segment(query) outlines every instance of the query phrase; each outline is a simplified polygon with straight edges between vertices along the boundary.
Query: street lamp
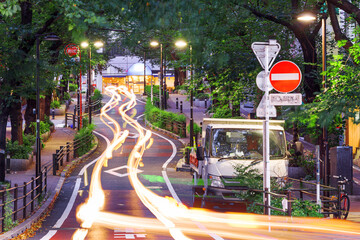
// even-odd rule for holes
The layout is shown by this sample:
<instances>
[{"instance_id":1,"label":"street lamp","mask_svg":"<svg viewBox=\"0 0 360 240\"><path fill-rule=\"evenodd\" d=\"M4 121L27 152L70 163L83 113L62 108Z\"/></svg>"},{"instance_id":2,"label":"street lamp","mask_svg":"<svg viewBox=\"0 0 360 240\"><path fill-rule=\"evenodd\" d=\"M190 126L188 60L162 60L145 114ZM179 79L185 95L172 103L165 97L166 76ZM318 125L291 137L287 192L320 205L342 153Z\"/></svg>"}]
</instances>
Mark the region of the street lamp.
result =
<instances>
[{"instance_id":1,"label":"street lamp","mask_svg":"<svg viewBox=\"0 0 360 240\"><path fill-rule=\"evenodd\" d=\"M190 146L193 146L194 144L194 135L193 126L194 122L193 117L193 77L192 67L193 69L192 62L192 45L189 45L190 55L190 88L189 86L190 94ZM178 40L175 44L177 47L182 48L186 47L188 45L185 41L181 40Z\"/></svg>"},{"instance_id":2,"label":"street lamp","mask_svg":"<svg viewBox=\"0 0 360 240\"><path fill-rule=\"evenodd\" d=\"M159 91L159 106L161 110L162 108L162 99L163 79L163 52L162 43L160 43L156 41L152 41L150 44L151 46L156 47L159 45L160 45L160 68ZM165 100L166 102L166 99Z\"/></svg>"},{"instance_id":3,"label":"street lamp","mask_svg":"<svg viewBox=\"0 0 360 240\"><path fill-rule=\"evenodd\" d=\"M323 127L323 131L324 151L325 149L324 156L325 161L324 168L324 173L323 180L325 185L329 185L330 169L329 153L328 138L328 131L327 127ZM322 26L322 71L325 72L327 68L326 67L326 18L325 14L322 14L321 20ZM297 18L298 20L303 21L312 21L316 19L316 17L313 13L309 12L304 12L300 14L299 14ZM327 77L325 73L323 76L323 87L325 90L326 86Z\"/></svg>"},{"instance_id":4,"label":"street lamp","mask_svg":"<svg viewBox=\"0 0 360 240\"><path fill-rule=\"evenodd\" d=\"M39 86L40 64L40 39L42 36L42 40L49 41L57 41L61 39L57 36L52 34L38 34L34 37L36 37L36 112L35 110L36 116L36 153L35 174L37 179L41 174L41 149L40 126L40 95ZM41 177L37 180L37 184L38 186L42 183ZM39 189L38 187L38 192L41 192L41 186Z\"/></svg>"},{"instance_id":5,"label":"street lamp","mask_svg":"<svg viewBox=\"0 0 360 240\"><path fill-rule=\"evenodd\" d=\"M89 118L89 124L93 123L92 122L92 117L91 98L91 88L92 90L91 81L91 45L87 42L85 41L81 43L81 47L84 48L88 48L89 67L88 73L87 86L88 84L87 93L88 110ZM99 48L103 47L104 43L100 41L96 41L93 45L96 47L94 48Z\"/></svg>"}]
</instances>

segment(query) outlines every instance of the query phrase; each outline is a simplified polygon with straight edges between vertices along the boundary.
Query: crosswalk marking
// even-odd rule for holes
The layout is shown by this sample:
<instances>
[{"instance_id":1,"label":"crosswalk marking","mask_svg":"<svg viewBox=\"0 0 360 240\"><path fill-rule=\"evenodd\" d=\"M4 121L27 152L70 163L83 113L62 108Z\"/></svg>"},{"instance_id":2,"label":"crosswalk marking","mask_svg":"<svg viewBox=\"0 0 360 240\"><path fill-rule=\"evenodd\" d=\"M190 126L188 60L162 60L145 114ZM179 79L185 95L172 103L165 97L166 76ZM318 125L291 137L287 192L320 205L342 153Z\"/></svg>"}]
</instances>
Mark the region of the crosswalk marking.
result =
<instances>
[{"instance_id":1,"label":"crosswalk marking","mask_svg":"<svg viewBox=\"0 0 360 240\"><path fill-rule=\"evenodd\" d=\"M141 229L137 229L128 228L124 229L114 229L114 238L117 239L133 239L142 238L146 238L146 234L144 234L145 230Z\"/></svg>"}]
</instances>

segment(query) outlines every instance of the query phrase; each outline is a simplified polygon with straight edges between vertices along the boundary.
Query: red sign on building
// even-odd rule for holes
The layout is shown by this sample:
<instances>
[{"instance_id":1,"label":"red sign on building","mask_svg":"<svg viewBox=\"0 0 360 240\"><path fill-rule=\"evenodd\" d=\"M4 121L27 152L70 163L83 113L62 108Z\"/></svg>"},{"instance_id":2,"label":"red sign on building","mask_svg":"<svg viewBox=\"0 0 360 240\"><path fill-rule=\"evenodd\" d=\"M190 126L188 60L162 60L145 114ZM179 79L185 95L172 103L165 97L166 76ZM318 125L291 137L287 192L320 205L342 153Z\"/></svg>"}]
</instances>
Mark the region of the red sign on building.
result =
<instances>
[{"instance_id":1,"label":"red sign on building","mask_svg":"<svg viewBox=\"0 0 360 240\"><path fill-rule=\"evenodd\" d=\"M302 75L300 70L298 66L294 63L290 61L281 61L275 64L270 71L269 75L269 79L271 84L274 88L276 91L281 92L285 93L294 91L299 85L301 81Z\"/></svg>"}]
</instances>

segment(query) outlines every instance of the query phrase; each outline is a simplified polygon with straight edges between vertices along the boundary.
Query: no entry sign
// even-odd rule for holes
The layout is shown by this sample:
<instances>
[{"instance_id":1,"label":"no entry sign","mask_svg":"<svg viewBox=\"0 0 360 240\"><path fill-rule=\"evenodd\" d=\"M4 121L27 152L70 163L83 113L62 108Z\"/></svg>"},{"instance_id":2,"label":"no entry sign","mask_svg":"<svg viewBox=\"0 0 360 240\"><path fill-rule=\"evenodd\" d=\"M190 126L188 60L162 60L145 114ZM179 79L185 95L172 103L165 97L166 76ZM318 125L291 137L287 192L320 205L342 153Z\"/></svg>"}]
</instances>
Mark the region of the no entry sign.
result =
<instances>
[{"instance_id":1,"label":"no entry sign","mask_svg":"<svg viewBox=\"0 0 360 240\"><path fill-rule=\"evenodd\" d=\"M68 57L73 57L77 55L79 50L78 46L76 44L70 43L72 44L68 44L65 48L64 51L65 55L70 56Z\"/></svg>"},{"instance_id":2,"label":"no entry sign","mask_svg":"<svg viewBox=\"0 0 360 240\"><path fill-rule=\"evenodd\" d=\"M299 85L302 77L301 72L298 66L294 63L290 61L281 61L275 64L270 71L269 75L269 79L271 84L274 88L276 91L281 92L285 93L294 91Z\"/></svg>"}]
</instances>

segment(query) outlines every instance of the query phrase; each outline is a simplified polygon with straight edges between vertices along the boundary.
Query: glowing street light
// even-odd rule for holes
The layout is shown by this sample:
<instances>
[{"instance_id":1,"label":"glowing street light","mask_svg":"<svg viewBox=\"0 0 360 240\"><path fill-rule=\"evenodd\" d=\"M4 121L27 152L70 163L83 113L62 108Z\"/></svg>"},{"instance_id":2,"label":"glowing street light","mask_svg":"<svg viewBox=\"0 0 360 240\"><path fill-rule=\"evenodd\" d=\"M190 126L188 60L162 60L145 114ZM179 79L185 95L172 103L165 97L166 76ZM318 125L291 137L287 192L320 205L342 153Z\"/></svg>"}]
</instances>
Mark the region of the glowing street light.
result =
<instances>
[{"instance_id":1,"label":"glowing street light","mask_svg":"<svg viewBox=\"0 0 360 240\"><path fill-rule=\"evenodd\" d=\"M193 126L194 122L193 115L193 88L191 88L191 87L193 83L192 78L193 80L192 65L192 45L189 45L190 55L190 95L190 146L193 146L194 144L194 135ZM183 48L187 46L189 44L183 40L179 40L175 42L175 45L180 48Z\"/></svg>"},{"instance_id":2,"label":"glowing street light","mask_svg":"<svg viewBox=\"0 0 360 240\"><path fill-rule=\"evenodd\" d=\"M88 78L87 83L88 86L87 91L88 113L89 115L89 124L93 123L92 122L92 117L91 98L91 87L92 89L91 82L91 45L86 41L85 41L80 44L82 48L88 48L89 66ZM96 41L93 45L96 47L94 48L99 48L103 47L104 43L100 41Z\"/></svg>"}]
</instances>

